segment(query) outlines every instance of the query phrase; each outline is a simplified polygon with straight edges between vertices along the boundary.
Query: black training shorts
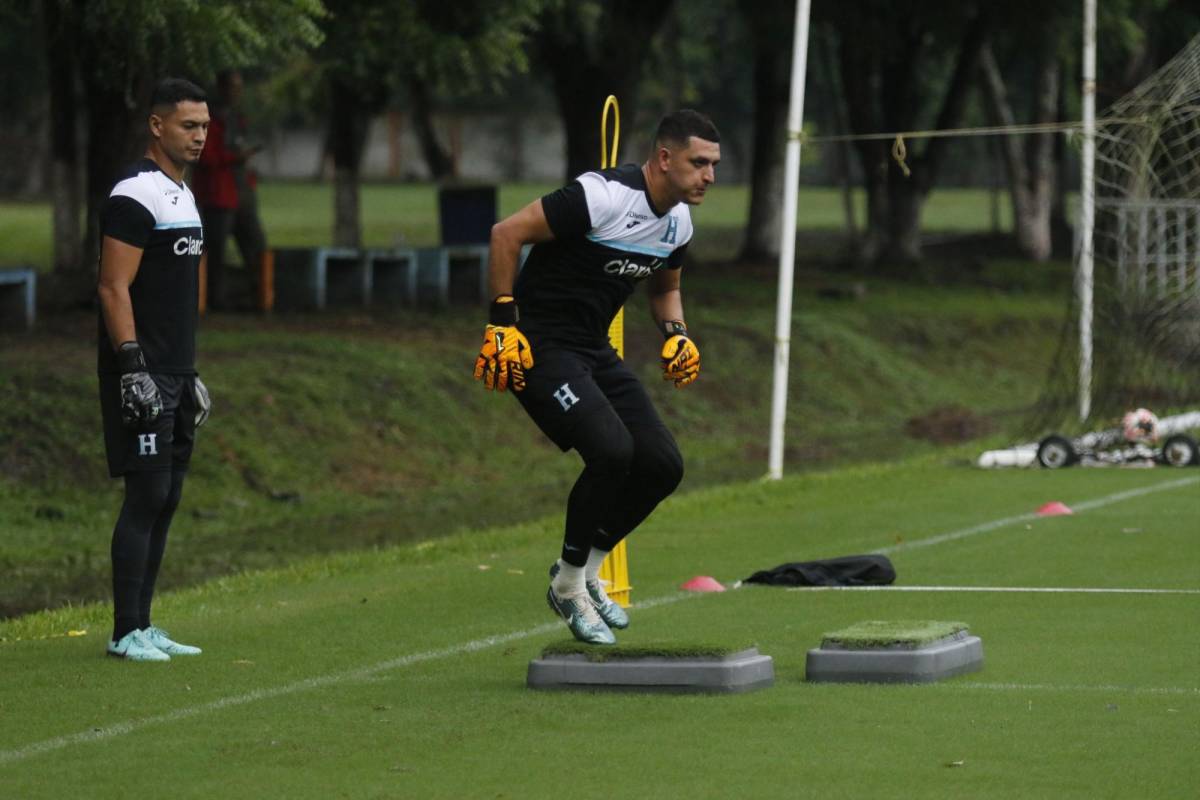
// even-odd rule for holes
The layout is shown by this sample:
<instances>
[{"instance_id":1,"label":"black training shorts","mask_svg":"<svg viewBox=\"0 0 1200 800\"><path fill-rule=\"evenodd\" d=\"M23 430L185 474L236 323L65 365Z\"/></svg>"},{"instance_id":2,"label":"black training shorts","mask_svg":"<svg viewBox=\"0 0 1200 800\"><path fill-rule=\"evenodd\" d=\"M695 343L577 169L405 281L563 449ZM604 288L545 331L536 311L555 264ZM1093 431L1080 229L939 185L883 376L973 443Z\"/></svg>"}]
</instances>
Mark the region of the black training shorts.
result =
<instances>
[{"instance_id":1,"label":"black training shorts","mask_svg":"<svg viewBox=\"0 0 1200 800\"><path fill-rule=\"evenodd\" d=\"M136 427L126 427L121 420L121 398L120 375L102 373L99 377L101 408L106 452L109 472L112 477L118 477L130 472L169 470L182 471L187 469L194 445L196 407L192 389L195 377L188 375L152 374L162 399L163 411L155 421Z\"/></svg>"},{"instance_id":2,"label":"black training shorts","mask_svg":"<svg viewBox=\"0 0 1200 800\"><path fill-rule=\"evenodd\" d=\"M574 432L598 411L611 408L629 429L660 426L665 427L642 384L611 347L595 350L545 348L534 351L535 366L525 371L526 389L513 393L529 415L548 438L565 451L574 447Z\"/></svg>"}]
</instances>

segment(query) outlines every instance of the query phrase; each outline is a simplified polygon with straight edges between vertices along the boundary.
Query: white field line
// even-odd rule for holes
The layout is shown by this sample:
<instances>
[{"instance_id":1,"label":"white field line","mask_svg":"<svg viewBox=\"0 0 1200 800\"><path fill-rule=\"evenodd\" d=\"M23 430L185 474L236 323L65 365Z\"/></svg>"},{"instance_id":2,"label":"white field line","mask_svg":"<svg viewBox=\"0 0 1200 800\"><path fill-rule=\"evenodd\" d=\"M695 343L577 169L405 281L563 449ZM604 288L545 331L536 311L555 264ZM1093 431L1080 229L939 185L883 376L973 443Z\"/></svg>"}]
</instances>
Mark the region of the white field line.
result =
<instances>
[{"instance_id":1,"label":"white field line","mask_svg":"<svg viewBox=\"0 0 1200 800\"><path fill-rule=\"evenodd\" d=\"M951 690L1018 691L1023 692L1046 691L1118 693L1162 695L1200 696L1200 687L1146 687L1122 685L1075 685L1043 684L993 683L963 681L959 682L923 684L923 687Z\"/></svg>"},{"instance_id":2,"label":"white field line","mask_svg":"<svg viewBox=\"0 0 1200 800\"><path fill-rule=\"evenodd\" d=\"M272 688L266 688L148 717L36 742L16 749L0 751L0 767L38 755L63 749L72 745L105 740L160 724L172 723L211 712L308 690L371 677L376 674L420 663L464 655L495 646L559 630L559 623L550 623L524 630L482 638L440 649L402 656L362 668L315 677ZM882 554L901 550L935 545L1037 518L1036 514L1027 514L991 522L965 529L876 551ZM1146 494L1200 482L1200 478L1187 478L1123 492L1076 504L1075 510L1088 510ZM639 610L670 604L696 595L676 593L635 604Z\"/></svg>"},{"instance_id":3,"label":"white field line","mask_svg":"<svg viewBox=\"0 0 1200 800\"><path fill-rule=\"evenodd\" d=\"M562 622L553 622L520 631L481 638L440 649L402 656L368 666L302 680L276 687L260 689L136 720L128 721L37 742L15 749L0 751L0 767L74 745L106 740L156 725L176 722L208 713L305 691L369 678L375 675L417 664L465 655L496 646L544 634L562 630ZM635 604L638 610L666 605L697 596L693 594L676 593Z\"/></svg>"},{"instance_id":4,"label":"white field line","mask_svg":"<svg viewBox=\"0 0 1200 800\"><path fill-rule=\"evenodd\" d=\"M836 586L790 587L787 591L809 592L814 591L884 591L907 592L983 592L1095 594L1137 594L1200 595L1200 589L1113 588L1069 587L997 587L975 586L882 586L869 585L865 586Z\"/></svg>"},{"instance_id":5,"label":"white field line","mask_svg":"<svg viewBox=\"0 0 1200 800\"><path fill-rule=\"evenodd\" d=\"M932 546L989 532L1015 524L1041 519L1036 513L1032 512L1005 518L922 539L906 542L872 551L876 554L886 554ZM1200 477L1188 477L1149 486L1120 492L1094 499L1079 502L1069 505L1076 514L1114 504L1145 495L1200 483Z\"/></svg>"}]
</instances>

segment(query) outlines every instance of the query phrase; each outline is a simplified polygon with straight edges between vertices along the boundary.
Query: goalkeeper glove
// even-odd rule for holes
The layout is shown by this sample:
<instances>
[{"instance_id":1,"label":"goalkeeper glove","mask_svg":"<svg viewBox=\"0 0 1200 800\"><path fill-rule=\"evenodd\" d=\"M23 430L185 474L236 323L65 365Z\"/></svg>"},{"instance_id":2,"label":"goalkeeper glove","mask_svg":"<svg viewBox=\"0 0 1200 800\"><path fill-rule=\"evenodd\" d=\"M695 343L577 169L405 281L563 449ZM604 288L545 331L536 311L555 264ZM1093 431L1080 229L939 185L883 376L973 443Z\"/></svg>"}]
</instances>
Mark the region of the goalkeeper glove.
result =
<instances>
[{"instance_id":1,"label":"goalkeeper glove","mask_svg":"<svg viewBox=\"0 0 1200 800\"><path fill-rule=\"evenodd\" d=\"M130 428L154 421L162 413L162 403L159 391L150 374L140 345L135 341L127 341L120 345L117 352L117 360L121 375L121 414L123 423Z\"/></svg>"},{"instance_id":2,"label":"goalkeeper glove","mask_svg":"<svg viewBox=\"0 0 1200 800\"><path fill-rule=\"evenodd\" d=\"M194 379L192 390L193 398L195 403L196 411L194 421L194 427L199 428L206 422L209 417L212 408L209 392L206 386L197 375Z\"/></svg>"},{"instance_id":3,"label":"goalkeeper glove","mask_svg":"<svg viewBox=\"0 0 1200 800\"><path fill-rule=\"evenodd\" d=\"M668 337L661 351L662 366L665 380L673 380L677 389L694 382L698 376L700 368L700 357L697 346L687 335L686 327L679 321L664 323Z\"/></svg>"},{"instance_id":4,"label":"goalkeeper glove","mask_svg":"<svg viewBox=\"0 0 1200 800\"><path fill-rule=\"evenodd\" d=\"M534 361L528 340L515 325L519 317L516 304L512 295L501 295L491 304L490 321L485 330L483 344L475 364L474 379L483 380L486 388L504 392L510 387L518 393L525 388L524 370L532 368Z\"/></svg>"}]
</instances>

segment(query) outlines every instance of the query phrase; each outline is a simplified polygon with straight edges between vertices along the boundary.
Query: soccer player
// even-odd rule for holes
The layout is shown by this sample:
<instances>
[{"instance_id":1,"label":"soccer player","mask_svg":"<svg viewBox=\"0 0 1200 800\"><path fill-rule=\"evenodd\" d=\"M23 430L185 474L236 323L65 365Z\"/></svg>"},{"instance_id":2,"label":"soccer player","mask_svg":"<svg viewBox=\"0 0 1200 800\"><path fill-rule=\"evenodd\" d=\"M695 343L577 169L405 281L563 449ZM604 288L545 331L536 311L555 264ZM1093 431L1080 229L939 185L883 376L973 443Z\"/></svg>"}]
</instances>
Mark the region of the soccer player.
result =
<instances>
[{"instance_id":1,"label":"soccer player","mask_svg":"<svg viewBox=\"0 0 1200 800\"><path fill-rule=\"evenodd\" d=\"M197 429L207 418L210 408L208 393L195 371L195 332L198 313L198 273L204 247L203 232L193 194L183 180L185 169L198 160L206 139L209 117L205 92L187 80L167 78L154 87L148 123L150 140L144 158L130 166L113 188L101 214L101 255L98 289L100 316L98 343L99 386L106 452L111 477L124 476L125 497L113 534L111 550L115 621L107 653L133 661L167 661L172 656L199 654L201 649L176 642L151 622L150 614L155 582L164 553L169 525L179 503Z\"/></svg>"},{"instance_id":2,"label":"soccer player","mask_svg":"<svg viewBox=\"0 0 1200 800\"><path fill-rule=\"evenodd\" d=\"M585 465L568 498L561 556L551 568L547 601L581 642L613 644L613 630L628 626L627 613L608 597L598 578L599 567L610 551L674 491L682 477L683 461L676 444L637 377L620 359L608 339L609 325L638 282L647 280L654 323L666 340L661 352L664 377L679 387L690 385L699 374L700 356L685 324L680 291L680 267L693 230L688 205L699 205L713 181L720 156L719 133L707 116L683 109L661 119L648 161L583 174L570 184L535 201L492 227L489 265L490 315L474 374L491 390L512 390L531 419L563 452L574 448ZM518 277L518 258L524 244L534 244Z\"/></svg>"}]
</instances>

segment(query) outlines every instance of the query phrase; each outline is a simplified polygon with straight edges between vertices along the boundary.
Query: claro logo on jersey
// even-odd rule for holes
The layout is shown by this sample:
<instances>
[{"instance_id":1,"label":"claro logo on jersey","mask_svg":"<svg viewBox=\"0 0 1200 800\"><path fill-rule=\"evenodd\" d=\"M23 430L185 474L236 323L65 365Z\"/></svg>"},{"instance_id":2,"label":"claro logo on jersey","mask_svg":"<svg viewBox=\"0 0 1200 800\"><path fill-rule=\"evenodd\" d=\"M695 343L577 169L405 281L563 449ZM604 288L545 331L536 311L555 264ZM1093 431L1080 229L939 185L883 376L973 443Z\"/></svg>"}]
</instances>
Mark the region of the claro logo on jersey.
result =
<instances>
[{"instance_id":1,"label":"claro logo on jersey","mask_svg":"<svg viewBox=\"0 0 1200 800\"><path fill-rule=\"evenodd\" d=\"M639 279L647 277L662 266L663 260L655 258L649 265L642 265L628 259L618 259L610 261L604 265L604 273L611 275Z\"/></svg>"},{"instance_id":2,"label":"claro logo on jersey","mask_svg":"<svg viewBox=\"0 0 1200 800\"><path fill-rule=\"evenodd\" d=\"M203 239L196 239L189 236L178 238L173 246L173 252L177 255L198 255L202 252L204 243Z\"/></svg>"}]
</instances>

